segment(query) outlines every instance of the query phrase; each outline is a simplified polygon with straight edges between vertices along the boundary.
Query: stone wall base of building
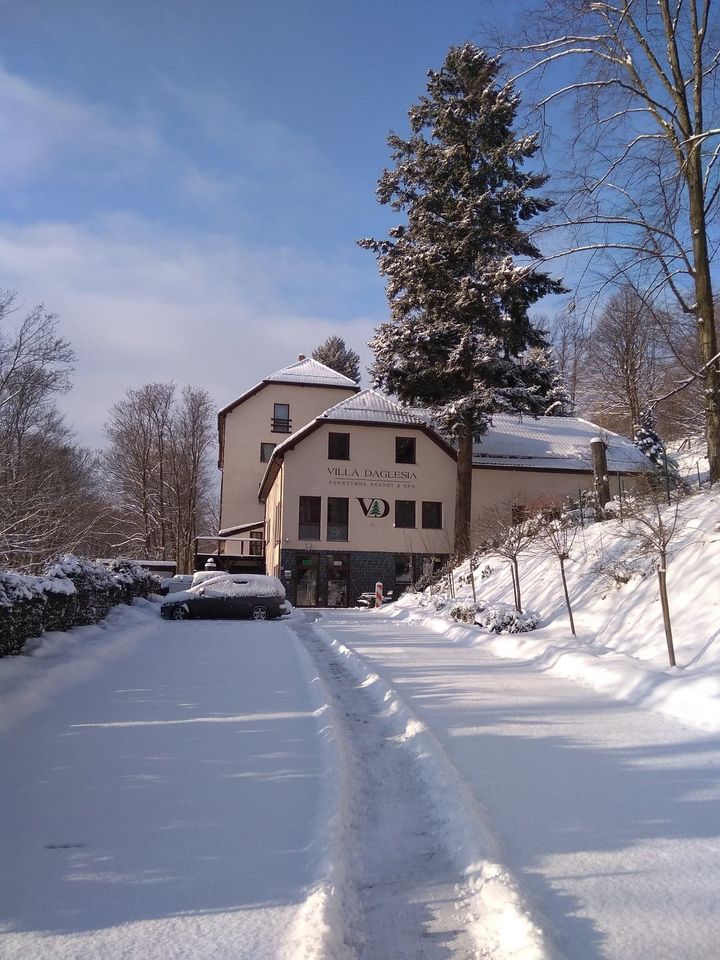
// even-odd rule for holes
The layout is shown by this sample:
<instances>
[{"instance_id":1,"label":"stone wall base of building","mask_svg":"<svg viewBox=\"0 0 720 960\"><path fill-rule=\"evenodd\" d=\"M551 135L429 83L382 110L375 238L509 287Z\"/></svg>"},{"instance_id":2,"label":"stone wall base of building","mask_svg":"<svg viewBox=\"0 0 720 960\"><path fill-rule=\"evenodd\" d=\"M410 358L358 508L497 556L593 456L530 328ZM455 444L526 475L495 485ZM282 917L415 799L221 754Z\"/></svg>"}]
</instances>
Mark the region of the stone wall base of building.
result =
<instances>
[{"instance_id":1,"label":"stone wall base of building","mask_svg":"<svg viewBox=\"0 0 720 960\"><path fill-rule=\"evenodd\" d=\"M306 551L282 549L279 575L285 587L288 599L296 607L342 607L355 606L362 593L374 592L376 583L381 581L385 595L391 592L395 600L432 565L436 566L447 561L447 555L413 554L399 554L377 551L344 551L340 550Z\"/></svg>"}]
</instances>

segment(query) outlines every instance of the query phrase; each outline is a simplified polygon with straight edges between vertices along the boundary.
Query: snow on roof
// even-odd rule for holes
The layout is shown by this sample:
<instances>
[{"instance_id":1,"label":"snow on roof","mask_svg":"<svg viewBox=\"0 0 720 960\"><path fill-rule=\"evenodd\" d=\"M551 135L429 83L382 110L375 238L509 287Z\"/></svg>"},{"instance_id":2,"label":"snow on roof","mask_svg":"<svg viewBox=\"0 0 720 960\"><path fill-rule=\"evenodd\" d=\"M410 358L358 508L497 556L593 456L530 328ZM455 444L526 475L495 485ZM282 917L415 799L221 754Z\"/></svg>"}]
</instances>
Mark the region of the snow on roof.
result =
<instances>
[{"instance_id":1,"label":"snow on roof","mask_svg":"<svg viewBox=\"0 0 720 960\"><path fill-rule=\"evenodd\" d=\"M477 465L564 470L592 470L591 439L600 436L607 444L607 463L609 472L643 472L649 470L649 461L629 439L603 429L588 421L579 418L543 417L537 419L496 413L486 436L473 447L473 463Z\"/></svg>"},{"instance_id":2,"label":"snow on roof","mask_svg":"<svg viewBox=\"0 0 720 960\"><path fill-rule=\"evenodd\" d=\"M282 382L311 385L356 388L357 384L354 380L341 374L322 363L312 358L304 358L293 363L272 374L265 378L266 382Z\"/></svg>"},{"instance_id":3,"label":"snow on roof","mask_svg":"<svg viewBox=\"0 0 720 960\"><path fill-rule=\"evenodd\" d=\"M248 522L221 529L218 532L217 537L231 537L236 534L253 530L264 527L264 520L260 520L260 521Z\"/></svg>"},{"instance_id":4,"label":"snow on roof","mask_svg":"<svg viewBox=\"0 0 720 960\"><path fill-rule=\"evenodd\" d=\"M608 472L639 473L650 469L649 461L630 440L580 418L516 416L496 413L487 434L473 447L473 464L477 466L591 472L593 468L590 441L599 436L607 443ZM433 423L429 412L423 408L402 406L379 391L367 389L337 403L275 447L262 482L261 489L286 450L291 449L324 421L389 424L421 427L427 429L450 449Z\"/></svg>"},{"instance_id":5,"label":"snow on roof","mask_svg":"<svg viewBox=\"0 0 720 960\"><path fill-rule=\"evenodd\" d=\"M219 410L217 415L221 418L270 383L285 383L303 386L323 386L355 390L359 390L358 384L351 379L333 370L329 367L311 358L307 358L295 362L269 375L242 394L236 399Z\"/></svg>"},{"instance_id":6,"label":"snow on roof","mask_svg":"<svg viewBox=\"0 0 720 960\"><path fill-rule=\"evenodd\" d=\"M380 423L402 424L424 426L426 422L410 409L402 406L376 390L368 389L362 391L351 397L341 401L322 413L318 419L362 421Z\"/></svg>"}]
</instances>

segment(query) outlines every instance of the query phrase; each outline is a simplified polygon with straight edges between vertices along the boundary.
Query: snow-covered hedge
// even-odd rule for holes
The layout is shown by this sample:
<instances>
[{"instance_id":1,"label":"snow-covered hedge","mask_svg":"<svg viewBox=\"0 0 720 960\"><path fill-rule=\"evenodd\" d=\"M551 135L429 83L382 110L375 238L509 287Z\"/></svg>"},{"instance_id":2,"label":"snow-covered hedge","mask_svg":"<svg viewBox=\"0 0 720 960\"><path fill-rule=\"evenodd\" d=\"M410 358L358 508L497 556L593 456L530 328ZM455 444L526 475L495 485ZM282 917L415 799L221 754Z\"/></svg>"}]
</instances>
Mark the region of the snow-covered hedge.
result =
<instances>
[{"instance_id":1,"label":"snow-covered hedge","mask_svg":"<svg viewBox=\"0 0 720 960\"><path fill-rule=\"evenodd\" d=\"M40 576L21 575L8 571L0 571L0 656L19 654L26 640L38 636L46 630L68 630L75 626L95 623L104 618L112 607L119 603L130 603L136 597L147 597L149 593L159 591L159 580L138 564L127 560L114 561L108 567L67 554L57 558Z\"/></svg>"}]
</instances>

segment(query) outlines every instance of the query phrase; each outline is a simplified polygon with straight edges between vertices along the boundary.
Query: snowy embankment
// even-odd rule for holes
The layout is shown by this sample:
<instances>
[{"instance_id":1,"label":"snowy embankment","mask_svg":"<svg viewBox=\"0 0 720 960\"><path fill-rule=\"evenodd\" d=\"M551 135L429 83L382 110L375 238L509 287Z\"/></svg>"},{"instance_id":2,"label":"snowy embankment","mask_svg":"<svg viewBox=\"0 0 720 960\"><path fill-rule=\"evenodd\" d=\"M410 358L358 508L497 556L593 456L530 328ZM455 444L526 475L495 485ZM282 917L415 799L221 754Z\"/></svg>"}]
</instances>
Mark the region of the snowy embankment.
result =
<instances>
[{"instance_id":1,"label":"snowy embankment","mask_svg":"<svg viewBox=\"0 0 720 960\"><path fill-rule=\"evenodd\" d=\"M540 628L530 633L496 634L455 622L449 612L456 604L473 602L469 583L458 583L469 574L467 562L456 571L456 600L451 602L446 594L406 595L385 612L391 617L421 623L453 642L481 646L500 657L524 660L555 675L583 682L593 688L643 708L661 712L699 730L720 733L720 491L704 489L679 502L676 535L670 544L667 580L677 667L669 668L657 576L652 558L638 556L636 542L626 536L628 526L616 520L586 524L578 533L566 569L578 637L571 637L557 561L539 548L519 558L523 604L540 616ZM512 586L508 561L489 555L482 557L475 575L477 598L491 605L512 603ZM664 509L668 518L674 513L674 506Z\"/></svg>"},{"instance_id":2,"label":"snowy embankment","mask_svg":"<svg viewBox=\"0 0 720 960\"><path fill-rule=\"evenodd\" d=\"M382 709L382 715L394 740L412 759L415 770L427 793L443 844L458 870L458 879L463 878L466 896L463 906L470 934L479 955L501 960L549 960L556 955L520 891L510 871L502 865L495 840L471 791L447 756L434 734L412 711L393 688L374 672L363 657L335 639L321 627L314 627L315 633L336 656L361 689Z\"/></svg>"}]
</instances>

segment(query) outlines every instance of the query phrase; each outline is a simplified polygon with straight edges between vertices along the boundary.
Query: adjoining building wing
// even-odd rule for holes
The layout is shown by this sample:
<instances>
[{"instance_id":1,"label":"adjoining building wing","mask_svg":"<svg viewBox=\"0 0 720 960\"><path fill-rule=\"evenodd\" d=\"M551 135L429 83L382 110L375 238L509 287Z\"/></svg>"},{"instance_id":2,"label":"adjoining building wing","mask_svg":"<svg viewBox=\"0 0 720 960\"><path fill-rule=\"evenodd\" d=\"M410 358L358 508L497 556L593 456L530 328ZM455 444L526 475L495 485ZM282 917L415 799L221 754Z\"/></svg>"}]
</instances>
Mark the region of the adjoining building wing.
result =
<instances>
[{"instance_id":1,"label":"adjoining building wing","mask_svg":"<svg viewBox=\"0 0 720 960\"><path fill-rule=\"evenodd\" d=\"M633 442L583 419L567 417L544 417L536 418L503 414L493 415L492 425L482 440L473 446L473 465L480 467L496 467L510 469L576 471L585 473L592 471L591 440L597 436L605 441L608 469L612 473L636 474L648 471L649 461Z\"/></svg>"}]
</instances>

